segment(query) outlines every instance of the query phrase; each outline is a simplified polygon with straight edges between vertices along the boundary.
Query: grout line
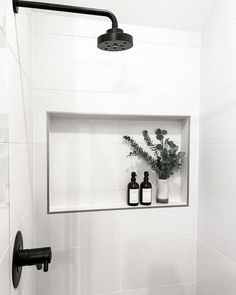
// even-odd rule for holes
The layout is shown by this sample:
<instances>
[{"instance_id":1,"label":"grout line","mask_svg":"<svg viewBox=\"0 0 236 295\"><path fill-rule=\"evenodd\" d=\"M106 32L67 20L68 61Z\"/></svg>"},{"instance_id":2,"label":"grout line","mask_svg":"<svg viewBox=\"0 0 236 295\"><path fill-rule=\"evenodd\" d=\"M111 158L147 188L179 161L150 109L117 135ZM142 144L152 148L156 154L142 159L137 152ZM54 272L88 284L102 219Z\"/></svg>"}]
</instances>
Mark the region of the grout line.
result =
<instances>
[{"instance_id":1,"label":"grout line","mask_svg":"<svg viewBox=\"0 0 236 295\"><path fill-rule=\"evenodd\" d=\"M236 142L226 143L208 142L210 143L206 142L201 142L199 143L199 147L200 149L201 145L205 146L206 145L212 146L210 145L219 146L235 146L236 144Z\"/></svg>"},{"instance_id":2,"label":"grout line","mask_svg":"<svg viewBox=\"0 0 236 295\"><path fill-rule=\"evenodd\" d=\"M224 198L219 195L212 195L208 193L204 192L199 189L199 194L198 193L199 197L197 197L202 199L204 197L200 195L201 194L205 195L206 197L212 199L210 198L214 199L214 198L218 200L219 201L221 201L229 204L232 205L236 206L236 202L233 202Z\"/></svg>"},{"instance_id":3,"label":"grout line","mask_svg":"<svg viewBox=\"0 0 236 295\"><path fill-rule=\"evenodd\" d=\"M30 79L28 75L23 67L23 66L19 59L15 54L14 51L11 46L9 42L7 41L9 40L6 40L8 47L13 55L19 67L19 69L23 74L26 79L31 86L33 87L32 79Z\"/></svg>"},{"instance_id":4,"label":"grout line","mask_svg":"<svg viewBox=\"0 0 236 295\"><path fill-rule=\"evenodd\" d=\"M180 47L196 49L200 49L201 47L198 45L189 45L185 44L175 43L160 41L142 41L137 39L136 44L140 44L164 46L175 47ZM33 35L37 37L37 35L53 36L62 37L87 39L91 39L96 40L97 38L97 36L80 35L72 34L64 34L52 32L49 32L34 30Z\"/></svg>"},{"instance_id":5,"label":"grout line","mask_svg":"<svg viewBox=\"0 0 236 295\"><path fill-rule=\"evenodd\" d=\"M125 238L125 241L121 240L120 242L108 244L99 244L80 246L70 246L54 247L54 251L69 250L76 250L85 249L96 248L117 247L121 248L123 254L123 249L124 247L126 251L127 246L127 242ZM148 243L158 242L175 241L182 240L186 240L196 241L196 237L188 237L184 238L185 237L181 238L165 239L149 240ZM124 257L124 261L125 263L125 259Z\"/></svg>"},{"instance_id":6,"label":"grout line","mask_svg":"<svg viewBox=\"0 0 236 295\"><path fill-rule=\"evenodd\" d=\"M33 201L32 199L26 211L25 210L25 214L23 215L18 223L18 225L13 228L10 228L10 234L13 230L13 232L12 236L9 237L10 245L13 240L14 238L15 240L15 235L16 233L22 225L24 221L24 220L31 210L33 205ZM10 209L11 211L11 207L10 205Z\"/></svg>"},{"instance_id":7,"label":"grout line","mask_svg":"<svg viewBox=\"0 0 236 295\"><path fill-rule=\"evenodd\" d=\"M10 242L7 247L5 249L0 257L0 263L1 265L3 258L4 260L6 253L7 255L8 250L10 253Z\"/></svg>"},{"instance_id":8,"label":"grout line","mask_svg":"<svg viewBox=\"0 0 236 295\"><path fill-rule=\"evenodd\" d=\"M94 90L90 90L70 89L59 89L55 88L39 87L34 87L34 90L37 91L50 91L67 92L71 92L88 93L107 94L112 94L117 95L115 94L132 95L140 95L138 96L148 95L157 96L157 95L161 96L178 97L191 97L197 99L199 98L200 94L200 93L187 94L181 93L176 94L176 93L168 93L148 92L141 92L141 93L122 91L108 91Z\"/></svg>"},{"instance_id":9,"label":"grout line","mask_svg":"<svg viewBox=\"0 0 236 295\"><path fill-rule=\"evenodd\" d=\"M199 237L198 236L198 241L199 241L207 246L207 248L214 252L223 257L227 260L234 264L236 264L236 261L231 258L228 256L227 256L222 252L214 246L210 244L210 243L203 239Z\"/></svg>"},{"instance_id":10,"label":"grout line","mask_svg":"<svg viewBox=\"0 0 236 295\"><path fill-rule=\"evenodd\" d=\"M208 294L204 288L198 283L197 282L196 287L198 288L203 292L205 293L202 295L208 295Z\"/></svg>"},{"instance_id":11,"label":"grout line","mask_svg":"<svg viewBox=\"0 0 236 295\"><path fill-rule=\"evenodd\" d=\"M141 288L128 288L127 291L141 290L152 289L160 288L171 287L177 286L190 285L196 285L196 282L192 281L188 281L190 282L173 283L169 284L162 284L153 286L149 286Z\"/></svg>"}]
</instances>

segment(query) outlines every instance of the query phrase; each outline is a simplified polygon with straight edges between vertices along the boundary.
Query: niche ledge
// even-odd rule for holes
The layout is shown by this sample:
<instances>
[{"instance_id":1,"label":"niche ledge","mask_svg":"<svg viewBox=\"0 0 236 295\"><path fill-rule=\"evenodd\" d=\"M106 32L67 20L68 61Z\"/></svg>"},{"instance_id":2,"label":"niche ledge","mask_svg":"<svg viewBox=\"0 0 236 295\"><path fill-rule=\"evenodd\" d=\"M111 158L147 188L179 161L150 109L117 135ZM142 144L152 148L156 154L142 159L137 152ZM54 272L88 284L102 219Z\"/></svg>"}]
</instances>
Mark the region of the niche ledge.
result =
<instances>
[{"instance_id":1,"label":"niche ledge","mask_svg":"<svg viewBox=\"0 0 236 295\"><path fill-rule=\"evenodd\" d=\"M190 130L190 116L166 116L132 115L89 114L56 113L48 112L47 117L47 193L48 214L81 212L98 211L148 209L153 208L184 207L189 205L189 162ZM180 149L186 153L182 169L174 176L170 178L170 196L168 204L156 203L156 196L157 182L155 173L151 171L144 161L140 159L127 157L129 150L129 146L123 142L122 136L126 134L131 136L146 149L141 133L146 128L154 139L154 130L158 128L167 129L169 137L177 143ZM132 170L138 173L137 182L142 182L143 174L147 169L150 174L150 181L153 186L152 206L144 206L140 205L133 207L127 205L127 194L126 190Z\"/></svg>"}]
</instances>

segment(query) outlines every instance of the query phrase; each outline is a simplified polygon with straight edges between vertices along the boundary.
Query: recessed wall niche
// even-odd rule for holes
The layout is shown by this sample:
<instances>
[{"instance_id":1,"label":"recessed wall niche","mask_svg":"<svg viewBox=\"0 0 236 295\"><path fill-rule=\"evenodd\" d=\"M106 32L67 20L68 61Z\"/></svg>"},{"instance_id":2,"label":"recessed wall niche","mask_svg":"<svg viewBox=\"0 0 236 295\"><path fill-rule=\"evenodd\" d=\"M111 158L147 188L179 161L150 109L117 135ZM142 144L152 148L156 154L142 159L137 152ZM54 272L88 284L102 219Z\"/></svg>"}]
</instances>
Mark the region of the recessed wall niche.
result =
<instances>
[{"instance_id":1,"label":"recessed wall niche","mask_svg":"<svg viewBox=\"0 0 236 295\"><path fill-rule=\"evenodd\" d=\"M47 113L47 125L48 134L47 138L48 166L48 214L56 213L111 210L156 208L167 207L188 206L189 200L189 144L190 116L159 116L125 115L112 115ZM129 146L123 141L123 135L129 135L148 150L143 140L142 130L148 130L151 136L155 140L154 132L157 128L166 129L171 140L178 144L179 148L186 153L182 169L169 179L170 198L168 204L161 204L156 202L157 176L147 165L143 160L136 157L127 157L130 150ZM143 172L149 170L150 180L153 186L152 201L152 206L145 206L131 207L127 205L127 186L132 171L137 171L137 182L141 183L143 179Z\"/></svg>"}]
</instances>

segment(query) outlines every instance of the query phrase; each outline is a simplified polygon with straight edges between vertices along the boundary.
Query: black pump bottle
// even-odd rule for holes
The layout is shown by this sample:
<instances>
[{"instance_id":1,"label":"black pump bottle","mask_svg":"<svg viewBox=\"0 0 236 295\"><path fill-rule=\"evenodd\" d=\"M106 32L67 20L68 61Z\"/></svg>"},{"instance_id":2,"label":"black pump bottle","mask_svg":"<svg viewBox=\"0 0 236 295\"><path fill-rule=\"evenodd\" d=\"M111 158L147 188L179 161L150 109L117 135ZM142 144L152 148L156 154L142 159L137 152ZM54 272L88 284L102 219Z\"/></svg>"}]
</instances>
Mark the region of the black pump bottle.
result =
<instances>
[{"instance_id":1,"label":"black pump bottle","mask_svg":"<svg viewBox=\"0 0 236 295\"><path fill-rule=\"evenodd\" d=\"M145 171L144 174L144 181L141 183L140 188L140 203L143 205L151 205L152 199L152 186L150 182L149 181L149 175L148 171Z\"/></svg>"},{"instance_id":2,"label":"black pump bottle","mask_svg":"<svg viewBox=\"0 0 236 295\"><path fill-rule=\"evenodd\" d=\"M131 175L131 181L128 185L127 202L129 206L137 206L139 203L139 185L136 181L136 176L137 176L135 172L132 172Z\"/></svg>"}]
</instances>

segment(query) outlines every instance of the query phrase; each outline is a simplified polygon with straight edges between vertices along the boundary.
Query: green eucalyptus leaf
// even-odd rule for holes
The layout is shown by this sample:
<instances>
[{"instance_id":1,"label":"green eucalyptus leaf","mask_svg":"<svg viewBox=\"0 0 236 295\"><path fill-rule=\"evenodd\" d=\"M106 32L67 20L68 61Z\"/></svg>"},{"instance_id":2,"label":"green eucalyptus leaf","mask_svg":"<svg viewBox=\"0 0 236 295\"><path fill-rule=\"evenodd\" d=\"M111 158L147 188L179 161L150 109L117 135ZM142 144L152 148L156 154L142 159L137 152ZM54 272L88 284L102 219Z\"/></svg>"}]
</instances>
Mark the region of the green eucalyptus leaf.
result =
<instances>
[{"instance_id":1,"label":"green eucalyptus leaf","mask_svg":"<svg viewBox=\"0 0 236 295\"><path fill-rule=\"evenodd\" d=\"M163 150L163 146L161 144L157 144L156 147L159 151Z\"/></svg>"},{"instance_id":2,"label":"green eucalyptus leaf","mask_svg":"<svg viewBox=\"0 0 236 295\"><path fill-rule=\"evenodd\" d=\"M179 152L178 155L179 158L183 158L185 156L185 152Z\"/></svg>"},{"instance_id":3,"label":"green eucalyptus leaf","mask_svg":"<svg viewBox=\"0 0 236 295\"><path fill-rule=\"evenodd\" d=\"M167 130L163 129L164 130L161 130L162 135L166 135L167 134Z\"/></svg>"}]
</instances>

